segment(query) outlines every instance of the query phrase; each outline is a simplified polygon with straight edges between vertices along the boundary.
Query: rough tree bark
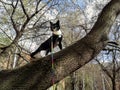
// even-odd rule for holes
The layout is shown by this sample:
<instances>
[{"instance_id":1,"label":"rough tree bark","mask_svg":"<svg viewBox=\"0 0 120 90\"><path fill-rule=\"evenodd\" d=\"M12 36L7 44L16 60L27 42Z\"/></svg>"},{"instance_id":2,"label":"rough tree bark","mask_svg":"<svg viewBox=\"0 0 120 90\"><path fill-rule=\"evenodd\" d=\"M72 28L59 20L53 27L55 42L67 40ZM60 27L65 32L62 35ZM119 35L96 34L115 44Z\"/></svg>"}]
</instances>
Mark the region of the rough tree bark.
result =
<instances>
[{"instance_id":1,"label":"rough tree bark","mask_svg":"<svg viewBox=\"0 0 120 90\"><path fill-rule=\"evenodd\" d=\"M54 54L55 73L55 83L56 83L68 75L81 67L90 61L104 48L107 43L107 36L109 32L111 27L115 20L117 15L120 13L120 0L111 0L111 2L106 5L103 10L99 16L97 21L90 32L82 39L78 41L72 45L59 52ZM3 90L45 90L52 85L51 80L52 75L51 56L47 56L47 57L39 59L40 60L35 61L24 66L16 69L14 70L9 70L1 71L0 74L0 89Z\"/></svg>"}]
</instances>

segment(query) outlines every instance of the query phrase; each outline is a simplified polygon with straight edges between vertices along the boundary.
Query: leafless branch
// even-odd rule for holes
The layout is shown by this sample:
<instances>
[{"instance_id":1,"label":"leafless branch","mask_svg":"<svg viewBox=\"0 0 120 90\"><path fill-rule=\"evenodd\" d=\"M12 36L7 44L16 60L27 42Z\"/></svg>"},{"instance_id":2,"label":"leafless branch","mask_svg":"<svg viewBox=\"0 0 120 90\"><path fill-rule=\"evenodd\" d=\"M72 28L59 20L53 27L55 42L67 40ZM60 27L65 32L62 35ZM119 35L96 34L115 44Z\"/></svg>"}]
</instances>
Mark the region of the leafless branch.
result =
<instances>
[{"instance_id":1,"label":"leafless branch","mask_svg":"<svg viewBox=\"0 0 120 90\"><path fill-rule=\"evenodd\" d=\"M35 13L34 13L29 17L32 18L33 17L42 10L53 0L49 0L44 6L39 9L40 10L35 11Z\"/></svg>"},{"instance_id":2,"label":"leafless branch","mask_svg":"<svg viewBox=\"0 0 120 90\"><path fill-rule=\"evenodd\" d=\"M88 28L84 25L77 25L74 27L80 27L86 31L86 32L91 29Z\"/></svg>"},{"instance_id":3,"label":"leafless branch","mask_svg":"<svg viewBox=\"0 0 120 90\"><path fill-rule=\"evenodd\" d=\"M32 38L32 39L37 37L45 35L50 35L48 34L41 34L36 36L30 37L29 37L19 40L21 41Z\"/></svg>"},{"instance_id":4,"label":"leafless branch","mask_svg":"<svg viewBox=\"0 0 120 90\"><path fill-rule=\"evenodd\" d=\"M1 28L0 29L9 39L9 40L13 41L9 35Z\"/></svg>"},{"instance_id":5,"label":"leafless branch","mask_svg":"<svg viewBox=\"0 0 120 90\"><path fill-rule=\"evenodd\" d=\"M99 60L95 59L98 63L103 71L112 79L113 78L109 72L104 66L105 65L101 64Z\"/></svg>"},{"instance_id":6,"label":"leafless branch","mask_svg":"<svg viewBox=\"0 0 120 90\"><path fill-rule=\"evenodd\" d=\"M48 9L45 11L44 12L38 19L39 20L35 20L37 21L33 24L33 27L36 25L41 18L46 12L48 10L50 9ZM46 20L45 24L47 22Z\"/></svg>"},{"instance_id":7,"label":"leafless branch","mask_svg":"<svg viewBox=\"0 0 120 90\"><path fill-rule=\"evenodd\" d=\"M25 56L23 56L19 53L15 53L25 61L28 63L30 62L28 60L23 57Z\"/></svg>"},{"instance_id":8,"label":"leafless branch","mask_svg":"<svg viewBox=\"0 0 120 90\"><path fill-rule=\"evenodd\" d=\"M120 70L120 65L116 70L116 72L119 72Z\"/></svg>"},{"instance_id":9,"label":"leafless branch","mask_svg":"<svg viewBox=\"0 0 120 90\"><path fill-rule=\"evenodd\" d=\"M42 10L44 9L42 8L45 8L47 5L48 4L53 0L50 0L41 8L33 13L30 17L29 15L29 18L27 18L21 27L19 31L13 17L15 13L16 9L18 5L19 0L17 0L14 4L12 0L12 3L9 5L11 5L13 9L11 15L10 14L10 19L12 23L13 27L16 32L16 36L12 43L10 45L3 48L2 47L2 52L0 52L0 54L4 52L4 50L5 52L7 48L9 48L12 44L19 45L14 43L17 43L20 38L23 34L26 26L32 18ZM26 12L24 6L22 2L22 0L21 1L21 3L24 14L28 17ZM7 9L6 8L6 10L7 10Z\"/></svg>"},{"instance_id":10,"label":"leafless branch","mask_svg":"<svg viewBox=\"0 0 120 90\"><path fill-rule=\"evenodd\" d=\"M0 1L1 3L7 5L11 5L11 3L7 3L1 0Z\"/></svg>"},{"instance_id":11,"label":"leafless branch","mask_svg":"<svg viewBox=\"0 0 120 90\"><path fill-rule=\"evenodd\" d=\"M40 3L42 0L38 0L37 2L36 9L35 8L36 12L38 11L38 7Z\"/></svg>"},{"instance_id":12,"label":"leafless branch","mask_svg":"<svg viewBox=\"0 0 120 90\"><path fill-rule=\"evenodd\" d=\"M112 52L110 51L116 50L120 52L120 47L118 43L110 41L109 43L108 41L108 46L114 47L115 48L111 48L107 47L103 49L103 51L107 51Z\"/></svg>"},{"instance_id":13,"label":"leafless branch","mask_svg":"<svg viewBox=\"0 0 120 90\"><path fill-rule=\"evenodd\" d=\"M23 33L26 26L33 17L37 14L45 7L49 4L51 0L49 0L42 8L36 11L30 16L29 15L29 19L28 17L22 26L20 32Z\"/></svg>"},{"instance_id":14,"label":"leafless branch","mask_svg":"<svg viewBox=\"0 0 120 90\"><path fill-rule=\"evenodd\" d=\"M51 10L49 9L57 4L53 4L55 5L52 5L46 10L42 13L38 19L33 25L34 27L37 23L45 13L49 10Z\"/></svg>"},{"instance_id":15,"label":"leafless branch","mask_svg":"<svg viewBox=\"0 0 120 90\"><path fill-rule=\"evenodd\" d=\"M14 20L13 17L14 14L17 7L18 3L19 0L17 0L17 1L14 7L13 3L12 2L13 9L12 13L10 17L13 27L16 32L17 35L19 32L16 25Z\"/></svg>"},{"instance_id":16,"label":"leafless branch","mask_svg":"<svg viewBox=\"0 0 120 90\"><path fill-rule=\"evenodd\" d=\"M26 11L22 0L20 0L21 6L24 13L27 18L29 18L29 16Z\"/></svg>"}]
</instances>

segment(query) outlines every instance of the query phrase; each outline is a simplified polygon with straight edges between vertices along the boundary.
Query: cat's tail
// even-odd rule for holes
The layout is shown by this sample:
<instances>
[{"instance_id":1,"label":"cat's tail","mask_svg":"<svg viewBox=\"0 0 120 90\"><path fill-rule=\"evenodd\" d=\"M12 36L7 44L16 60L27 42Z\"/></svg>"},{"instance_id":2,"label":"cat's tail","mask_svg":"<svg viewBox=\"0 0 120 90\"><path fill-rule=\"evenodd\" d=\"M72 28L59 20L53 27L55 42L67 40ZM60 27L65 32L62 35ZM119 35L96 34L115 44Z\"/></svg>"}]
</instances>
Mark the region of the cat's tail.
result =
<instances>
[{"instance_id":1,"label":"cat's tail","mask_svg":"<svg viewBox=\"0 0 120 90\"><path fill-rule=\"evenodd\" d=\"M38 48L38 49L31 53L30 55L32 58L36 58L34 56L40 52L41 50L41 48Z\"/></svg>"}]
</instances>

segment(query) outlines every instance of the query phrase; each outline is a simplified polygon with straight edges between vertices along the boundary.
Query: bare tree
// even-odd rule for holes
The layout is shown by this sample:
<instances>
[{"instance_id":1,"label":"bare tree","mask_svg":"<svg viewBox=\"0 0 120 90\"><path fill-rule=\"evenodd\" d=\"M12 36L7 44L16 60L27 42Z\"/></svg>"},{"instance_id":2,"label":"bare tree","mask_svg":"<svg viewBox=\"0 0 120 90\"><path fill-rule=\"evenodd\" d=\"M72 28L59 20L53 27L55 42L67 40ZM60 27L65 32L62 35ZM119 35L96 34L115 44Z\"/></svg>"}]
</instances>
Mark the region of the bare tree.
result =
<instances>
[{"instance_id":1,"label":"bare tree","mask_svg":"<svg viewBox=\"0 0 120 90\"><path fill-rule=\"evenodd\" d=\"M1 12L3 11L3 15L1 15L1 19L2 19L0 26L1 24L1 28L0 28L6 37L9 41L10 43L7 44L2 47L0 47L0 55L3 56L1 55L7 53L13 58L10 58L8 65L9 67L12 63L12 65L15 65L14 61L16 61L15 58L16 57L21 57L17 59L22 59L18 61L20 62L21 60L26 63L30 62L24 57L25 55L22 56L23 53L27 55L30 54L30 49L25 49L24 45L20 44L23 42L25 42L25 40L28 40L32 42L34 39L34 38L45 35L45 34L37 34L35 33L40 30L37 28L43 28L44 24L50 20L43 20L43 18L46 12L52 8L54 6L58 4L57 0L47 0L44 2L41 0L30 0L32 1L26 0L10 0L8 1L0 0L0 4L2 9ZM14 49L18 49L18 50L17 54ZM7 29L9 33L10 31L9 35L7 32L6 34L6 29ZM9 53L8 53L10 50L13 52ZM8 26L7 27L7 28L4 27ZM37 35L32 35L35 34ZM48 28L47 26L46 28ZM9 68L11 68L10 66Z\"/></svg>"},{"instance_id":2,"label":"bare tree","mask_svg":"<svg viewBox=\"0 0 120 90\"><path fill-rule=\"evenodd\" d=\"M107 36L109 32L111 27L117 16L120 12L120 0L112 0L111 2L106 5L99 16L97 21L90 32L83 38L72 45L61 51L55 54L54 55L55 73L55 77L54 75L55 81L56 83L68 75L81 67L93 59L106 45L108 40ZM52 85L51 80L51 74L52 70L51 61L51 56L47 56L47 57L39 59L39 60L26 65L17 69L13 70L1 71L0 74L0 86L2 90L12 90L14 89L29 90L27 89L31 90L35 89L40 90L44 90L51 86ZM25 12L25 14L27 18L23 25L22 24L21 30L22 32L18 35L13 42L15 42L20 36L21 38L22 33L23 32L26 25L29 21L29 19L33 17L37 12L36 12L30 16L28 16ZM18 4L16 3L14 7ZM13 9L13 13L14 15L14 11ZM16 28L15 25L14 28ZM23 10L24 12L24 7ZM14 26L14 21L13 24ZM18 32L20 31L15 31Z\"/></svg>"},{"instance_id":3,"label":"bare tree","mask_svg":"<svg viewBox=\"0 0 120 90\"><path fill-rule=\"evenodd\" d=\"M117 77L119 72L120 64L119 66L119 62L118 58L119 60L120 49L119 44L118 44L114 42L112 43L114 44L110 44L108 43L107 47L104 49L103 49L106 54L105 53L105 57L111 57L107 59L104 60L109 62L102 63L101 60L96 59L96 60L101 67L102 69L105 73L110 79L112 83L112 90L117 90L116 84L118 79ZM114 41L115 41L119 43L119 24L118 23L120 22L116 22L118 21L117 18L115 23L114 22L115 26L114 28L113 26L112 35L113 33Z\"/></svg>"}]
</instances>

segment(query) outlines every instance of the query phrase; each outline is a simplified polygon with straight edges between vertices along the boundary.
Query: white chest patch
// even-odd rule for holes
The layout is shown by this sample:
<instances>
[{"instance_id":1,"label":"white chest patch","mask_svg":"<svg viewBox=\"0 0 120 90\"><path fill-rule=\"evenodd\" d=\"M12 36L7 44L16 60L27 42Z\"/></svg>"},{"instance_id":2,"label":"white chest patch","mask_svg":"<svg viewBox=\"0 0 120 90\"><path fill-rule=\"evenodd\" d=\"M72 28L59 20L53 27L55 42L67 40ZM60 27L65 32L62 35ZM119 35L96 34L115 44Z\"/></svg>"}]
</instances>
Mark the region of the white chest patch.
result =
<instances>
[{"instance_id":1,"label":"white chest patch","mask_svg":"<svg viewBox=\"0 0 120 90\"><path fill-rule=\"evenodd\" d=\"M57 30L59 31L54 31L53 34L58 35L59 35L60 38L62 35L62 34L61 30Z\"/></svg>"},{"instance_id":2,"label":"white chest patch","mask_svg":"<svg viewBox=\"0 0 120 90\"><path fill-rule=\"evenodd\" d=\"M46 56L46 51L44 50L43 49L40 53L41 56L44 57Z\"/></svg>"}]
</instances>

